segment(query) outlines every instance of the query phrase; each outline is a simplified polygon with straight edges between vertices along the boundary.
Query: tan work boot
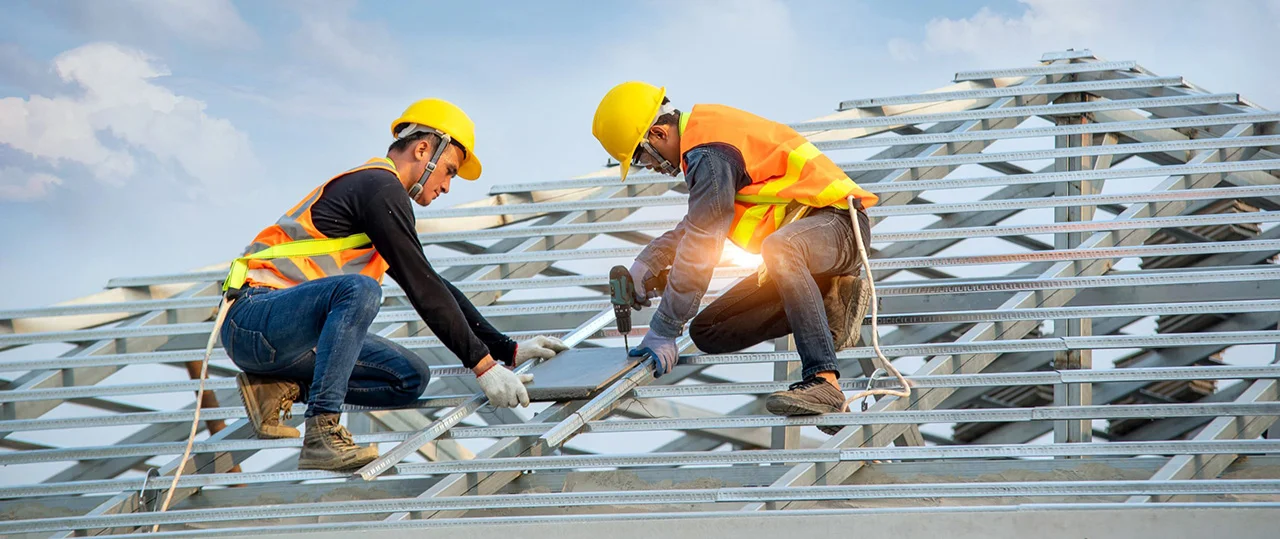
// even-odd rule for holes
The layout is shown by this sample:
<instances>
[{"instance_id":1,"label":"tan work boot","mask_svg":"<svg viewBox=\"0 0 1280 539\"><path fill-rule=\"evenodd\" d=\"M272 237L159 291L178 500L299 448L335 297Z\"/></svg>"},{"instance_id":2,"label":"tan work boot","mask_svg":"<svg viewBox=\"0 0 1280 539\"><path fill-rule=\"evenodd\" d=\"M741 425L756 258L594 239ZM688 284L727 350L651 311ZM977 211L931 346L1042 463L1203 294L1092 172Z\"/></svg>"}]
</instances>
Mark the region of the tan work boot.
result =
<instances>
[{"instance_id":1,"label":"tan work boot","mask_svg":"<svg viewBox=\"0 0 1280 539\"><path fill-rule=\"evenodd\" d=\"M771 414L783 416L800 416L842 412L846 411L844 394L833 384L818 376L812 376L800 382L791 384L787 390L776 392L766 398L766 408ZM839 425L822 425L817 428L830 436L837 433L844 427Z\"/></svg>"},{"instance_id":2,"label":"tan work boot","mask_svg":"<svg viewBox=\"0 0 1280 539\"><path fill-rule=\"evenodd\" d=\"M355 444L350 432L339 423L340 414L321 414L307 418L304 444L300 454L298 468L338 471L359 468L377 459L379 453L376 446L359 446Z\"/></svg>"},{"instance_id":3,"label":"tan work boot","mask_svg":"<svg viewBox=\"0 0 1280 539\"><path fill-rule=\"evenodd\" d=\"M241 372L236 377L238 388L255 434L261 439L297 438L301 436L300 432L295 428L281 423L281 415L286 419L292 418L291 407L300 395L301 389L298 383L294 381L249 374Z\"/></svg>"},{"instance_id":4,"label":"tan work boot","mask_svg":"<svg viewBox=\"0 0 1280 539\"><path fill-rule=\"evenodd\" d=\"M861 338L861 327L869 307L870 293L865 281L856 276L845 275L834 277L823 298L824 307L836 350L856 346Z\"/></svg>"}]
</instances>

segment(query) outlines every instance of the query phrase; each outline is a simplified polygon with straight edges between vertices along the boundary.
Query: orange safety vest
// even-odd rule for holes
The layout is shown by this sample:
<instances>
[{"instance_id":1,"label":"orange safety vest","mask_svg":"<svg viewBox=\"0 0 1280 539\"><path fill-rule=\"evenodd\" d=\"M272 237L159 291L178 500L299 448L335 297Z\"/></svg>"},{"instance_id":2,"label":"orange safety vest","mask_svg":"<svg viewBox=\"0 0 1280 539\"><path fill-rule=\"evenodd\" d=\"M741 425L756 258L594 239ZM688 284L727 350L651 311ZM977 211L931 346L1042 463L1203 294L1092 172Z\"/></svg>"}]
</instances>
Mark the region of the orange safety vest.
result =
<instances>
[{"instance_id":1,"label":"orange safety vest","mask_svg":"<svg viewBox=\"0 0 1280 539\"><path fill-rule=\"evenodd\" d=\"M263 286L280 289L333 275L354 274L366 275L380 282L389 265L373 247L348 249L314 256L247 260L248 270L245 280L249 286ZM380 169L396 174L396 168L390 160L385 158L372 158L364 164L337 175L312 191L274 224L262 230L245 250L246 256L272 247L294 241L328 239L313 224L311 212L312 205L317 201L330 183L349 174L363 170Z\"/></svg>"},{"instance_id":2,"label":"orange safety vest","mask_svg":"<svg viewBox=\"0 0 1280 539\"><path fill-rule=\"evenodd\" d=\"M728 106L700 104L679 119L681 167L687 173L687 164L683 156L689 150L708 143L723 143L740 150L751 183L735 194L735 215L729 234L730 241L749 252L759 254L763 240L783 224L788 205L795 203L817 208L832 206L848 210L847 197L851 195L860 200L864 209L873 206L878 200L877 196L859 187L829 158L797 132L789 127Z\"/></svg>"}]
</instances>

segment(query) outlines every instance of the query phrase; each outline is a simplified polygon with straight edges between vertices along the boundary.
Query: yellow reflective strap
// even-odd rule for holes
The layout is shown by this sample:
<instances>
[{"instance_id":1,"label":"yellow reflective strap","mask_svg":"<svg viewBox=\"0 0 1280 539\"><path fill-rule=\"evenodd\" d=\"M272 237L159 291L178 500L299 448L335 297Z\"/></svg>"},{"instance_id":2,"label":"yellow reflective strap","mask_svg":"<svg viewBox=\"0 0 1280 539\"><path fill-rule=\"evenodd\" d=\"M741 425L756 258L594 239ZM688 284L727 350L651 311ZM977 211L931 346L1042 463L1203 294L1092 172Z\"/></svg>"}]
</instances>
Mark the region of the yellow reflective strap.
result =
<instances>
[{"instance_id":1,"label":"yellow reflective strap","mask_svg":"<svg viewBox=\"0 0 1280 539\"><path fill-rule=\"evenodd\" d=\"M793 185L799 181L802 170L809 160L821 154L820 150L810 142L805 143L788 153L787 170L783 177L769 182L760 190L759 194L769 196L775 196L782 190Z\"/></svg>"},{"instance_id":2,"label":"yellow reflective strap","mask_svg":"<svg viewBox=\"0 0 1280 539\"><path fill-rule=\"evenodd\" d=\"M774 227L775 232L783 226L785 219L787 205L774 205L773 207Z\"/></svg>"},{"instance_id":3,"label":"yellow reflective strap","mask_svg":"<svg viewBox=\"0 0 1280 539\"><path fill-rule=\"evenodd\" d=\"M247 260L253 260L283 258L306 257L335 253L368 245L372 242L366 234L362 233L351 236L336 238L308 239L282 243L237 259L233 261L228 276L224 282L223 289L225 291L231 288L239 288L244 284L247 274Z\"/></svg>"},{"instance_id":4,"label":"yellow reflective strap","mask_svg":"<svg viewBox=\"0 0 1280 539\"><path fill-rule=\"evenodd\" d=\"M247 275L247 262L243 259L237 259L232 262L228 276L224 279L224 283L222 289L224 293L231 288L240 288L245 282Z\"/></svg>"},{"instance_id":5,"label":"yellow reflective strap","mask_svg":"<svg viewBox=\"0 0 1280 539\"><path fill-rule=\"evenodd\" d=\"M847 201L845 200L848 195L858 188L855 182L847 178L832 182L814 197L807 197L799 199L803 204L819 207L835 206L841 209L847 209Z\"/></svg>"},{"instance_id":6,"label":"yellow reflective strap","mask_svg":"<svg viewBox=\"0 0 1280 539\"><path fill-rule=\"evenodd\" d=\"M739 194L735 196L735 201L751 204L764 204L773 205L790 203L792 199L773 196L768 196L755 194L745 195Z\"/></svg>"},{"instance_id":7,"label":"yellow reflective strap","mask_svg":"<svg viewBox=\"0 0 1280 539\"><path fill-rule=\"evenodd\" d=\"M756 228L773 206L769 205L756 205L746 210L737 224L731 232L731 239L734 243L744 247L749 245Z\"/></svg>"}]
</instances>

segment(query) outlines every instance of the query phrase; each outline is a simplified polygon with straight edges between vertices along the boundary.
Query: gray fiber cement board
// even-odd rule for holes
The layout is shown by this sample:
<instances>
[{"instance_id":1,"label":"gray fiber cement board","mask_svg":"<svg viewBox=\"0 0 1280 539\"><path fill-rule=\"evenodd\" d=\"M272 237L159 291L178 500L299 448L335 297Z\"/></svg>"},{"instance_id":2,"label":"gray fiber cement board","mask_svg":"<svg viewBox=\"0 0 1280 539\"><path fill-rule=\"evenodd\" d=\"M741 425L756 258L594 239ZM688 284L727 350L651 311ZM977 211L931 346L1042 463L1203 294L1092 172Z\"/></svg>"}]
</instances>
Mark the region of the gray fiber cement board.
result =
<instances>
[{"instance_id":1,"label":"gray fiber cement board","mask_svg":"<svg viewBox=\"0 0 1280 539\"><path fill-rule=\"evenodd\" d=\"M566 351L533 367L530 371L535 378L527 387L531 401L558 401L590 398L636 365L640 358L628 357L626 348L579 348Z\"/></svg>"}]
</instances>

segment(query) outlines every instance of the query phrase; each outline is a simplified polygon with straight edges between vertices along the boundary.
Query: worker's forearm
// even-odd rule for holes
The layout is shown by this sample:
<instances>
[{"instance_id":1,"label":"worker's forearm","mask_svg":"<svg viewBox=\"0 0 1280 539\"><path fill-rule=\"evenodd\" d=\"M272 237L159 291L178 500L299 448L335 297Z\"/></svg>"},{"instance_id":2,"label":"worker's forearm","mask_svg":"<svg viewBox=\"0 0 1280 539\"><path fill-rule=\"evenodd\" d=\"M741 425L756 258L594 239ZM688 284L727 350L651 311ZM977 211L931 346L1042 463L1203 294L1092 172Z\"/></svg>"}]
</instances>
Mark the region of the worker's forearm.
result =
<instances>
[{"instance_id":1,"label":"worker's forearm","mask_svg":"<svg viewBox=\"0 0 1280 539\"><path fill-rule=\"evenodd\" d=\"M471 332L485 344L494 359L509 364L513 363L517 343L505 334L493 327L489 321L480 313L467 296L446 280L444 283L457 303L469 325Z\"/></svg>"},{"instance_id":2,"label":"worker's forearm","mask_svg":"<svg viewBox=\"0 0 1280 539\"><path fill-rule=\"evenodd\" d=\"M690 189L689 212L681 227L683 233L675 252L667 287L664 291L662 302L650 323L650 330L671 338L680 333L685 323L695 315L711 279L734 215L735 176L738 171L722 153L714 149L695 148L686 154L688 169L686 176Z\"/></svg>"},{"instance_id":3,"label":"worker's forearm","mask_svg":"<svg viewBox=\"0 0 1280 539\"><path fill-rule=\"evenodd\" d=\"M675 257L676 250L685 234L689 218L685 217L676 228L661 235L650 242L637 258L638 261L649 267L651 273L656 274L671 265Z\"/></svg>"}]
</instances>

